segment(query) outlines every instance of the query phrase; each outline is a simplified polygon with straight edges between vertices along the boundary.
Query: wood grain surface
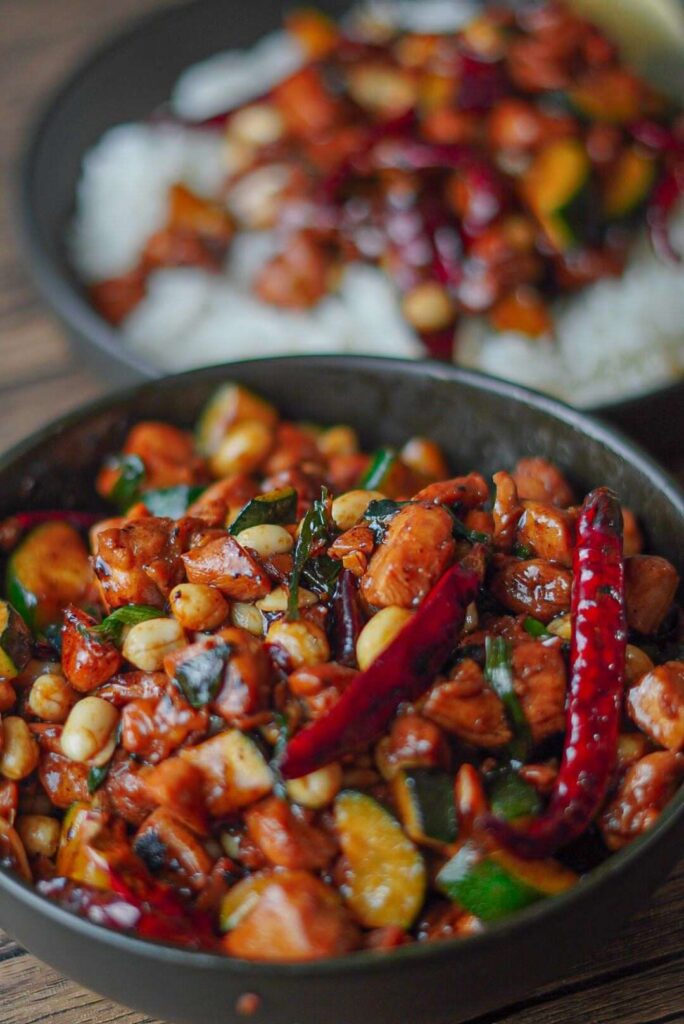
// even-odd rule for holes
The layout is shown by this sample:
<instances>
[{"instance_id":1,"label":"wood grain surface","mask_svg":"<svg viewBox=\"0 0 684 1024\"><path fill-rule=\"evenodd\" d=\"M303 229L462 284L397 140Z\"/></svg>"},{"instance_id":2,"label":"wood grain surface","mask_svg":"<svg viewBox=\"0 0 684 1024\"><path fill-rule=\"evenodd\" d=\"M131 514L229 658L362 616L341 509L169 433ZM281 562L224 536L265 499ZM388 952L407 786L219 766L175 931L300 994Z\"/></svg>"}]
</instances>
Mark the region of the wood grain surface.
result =
<instances>
[{"instance_id":1,"label":"wood grain surface","mask_svg":"<svg viewBox=\"0 0 684 1024\"><path fill-rule=\"evenodd\" d=\"M91 46L133 16L160 5L157 0L0 0L0 451L52 417L105 390L105 382L78 365L66 339L37 298L18 257L13 228L13 179L17 155L32 114L54 84ZM684 861L645 911L625 928L618 938L559 982L533 994L523 1003L479 1020L482 1024L684 1024ZM0 920L0 1024L142 1024L150 1019L107 1002L58 975L20 948L2 932Z\"/></svg>"}]
</instances>

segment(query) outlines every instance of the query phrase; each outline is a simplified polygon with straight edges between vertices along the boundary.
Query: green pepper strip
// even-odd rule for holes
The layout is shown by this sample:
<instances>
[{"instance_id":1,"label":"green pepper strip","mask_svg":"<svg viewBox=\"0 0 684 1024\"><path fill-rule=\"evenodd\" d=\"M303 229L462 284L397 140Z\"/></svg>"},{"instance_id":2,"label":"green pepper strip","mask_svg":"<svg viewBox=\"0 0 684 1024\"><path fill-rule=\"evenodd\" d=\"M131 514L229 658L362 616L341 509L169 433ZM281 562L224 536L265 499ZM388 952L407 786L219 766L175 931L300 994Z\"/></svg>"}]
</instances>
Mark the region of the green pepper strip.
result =
<instances>
[{"instance_id":1,"label":"green pepper strip","mask_svg":"<svg viewBox=\"0 0 684 1024\"><path fill-rule=\"evenodd\" d=\"M389 447L384 447L377 450L372 457L370 465L359 481L359 487L368 490L380 489L387 479L390 472L397 462L398 458L396 451Z\"/></svg>"},{"instance_id":2,"label":"green pepper strip","mask_svg":"<svg viewBox=\"0 0 684 1024\"><path fill-rule=\"evenodd\" d=\"M524 763L528 755L532 744L528 722L514 688L510 646L504 638L487 636L485 643L486 658L484 671L486 679L502 701L513 732L513 738L508 746L509 755L515 760Z\"/></svg>"}]
</instances>

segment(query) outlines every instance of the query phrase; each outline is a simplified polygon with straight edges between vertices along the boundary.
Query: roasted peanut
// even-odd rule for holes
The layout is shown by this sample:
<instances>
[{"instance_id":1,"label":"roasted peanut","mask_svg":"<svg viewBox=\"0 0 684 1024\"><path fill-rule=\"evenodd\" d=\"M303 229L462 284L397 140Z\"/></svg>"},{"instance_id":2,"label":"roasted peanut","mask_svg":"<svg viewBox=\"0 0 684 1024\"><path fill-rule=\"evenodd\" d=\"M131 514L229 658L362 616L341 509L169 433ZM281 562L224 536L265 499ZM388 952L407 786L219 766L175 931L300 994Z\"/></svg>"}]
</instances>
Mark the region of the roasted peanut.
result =
<instances>
[{"instance_id":1,"label":"roasted peanut","mask_svg":"<svg viewBox=\"0 0 684 1024\"><path fill-rule=\"evenodd\" d=\"M221 592L209 585L185 583L179 585L172 590L169 596L169 603L171 611L175 618L183 628L192 631L202 631L215 629L228 617L229 607Z\"/></svg>"}]
</instances>

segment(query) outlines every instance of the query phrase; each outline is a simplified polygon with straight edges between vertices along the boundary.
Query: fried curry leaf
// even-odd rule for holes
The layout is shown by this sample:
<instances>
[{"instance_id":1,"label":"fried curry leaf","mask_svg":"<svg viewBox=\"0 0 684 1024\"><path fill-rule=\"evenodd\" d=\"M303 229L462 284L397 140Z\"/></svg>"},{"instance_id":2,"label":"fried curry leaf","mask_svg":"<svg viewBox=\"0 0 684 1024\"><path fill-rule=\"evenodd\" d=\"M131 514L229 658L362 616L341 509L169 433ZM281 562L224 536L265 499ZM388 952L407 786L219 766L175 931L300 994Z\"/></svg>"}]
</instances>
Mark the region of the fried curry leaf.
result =
<instances>
[{"instance_id":1,"label":"fried curry leaf","mask_svg":"<svg viewBox=\"0 0 684 1024\"><path fill-rule=\"evenodd\" d=\"M299 618L298 603L298 595L300 582L305 565L310 558L315 555L317 550L326 544L331 532L331 524L328 511L328 488L322 487L321 497L314 502L303 518L294 553L293 566L289 581L289 592L287 613L290 620L295 620Z\"/></svg>"},{"instance_id":2,"label":"fried curry leaf","mask_svg":"<svg viewBox=\"0 0 684 1024\"><path fill-rule=\"evenodd\" d=\"M231 648L229 644L222 643L205 650L182 662L176 669L174 679L193 708L201 708L207 705L217 694L223 681L226 666L231 654Z\"/></svg>"},{"instance_id":3,"label":"fried curry leaf","mask_svg":"<svg viewBox=\"0 0 684 1024\"><path fill-rule=\"evenodd\" d=\"M90 795L94 794L104 782L109 772L111 762L107 762L104 766L92 766L89 770L87 778L87 788Z\"/></svg>"},{"instance_id":4,"label":"fried curry leaf","mask_svg":"<svg viewBox=\"0 0 684 1024\"><path fill-rule=\"evenodd\" d=\"M458 518L452 512L453 526L453 531L456 536L467 541L472 544L479 544L489 545L492 539L485 533L470 529Z\"/></svg>"},{"instance_id":5,"label":"fried curry leaf","mask_svg":"<svg viewBox=\"0 0 684 1024\"><path fill-rule=\"evenodd\" d=\"M98 625L89 628L85 631L102 641L110 641L118 645L121 644L124 627L163 616L163 611L155 607L144 605L127 605L116 609L102 620Z\"/></svg>"},{"instance_id":6,"label":"fried curry leaf","mask_svg":"<svg viewBox=\"0 0 684 1024\"><path fill-rule=\"evenodd\" d=\"M367 507L363 517L365 521L372 531L378 541L382 540L388 524L395 515L399 512L401 508L413 502L407 501L398 502L392 499L379 499L371 501Z\"/></svg>"},{"instance_id":7,"label":"fried curry leaf","mask_svg":"<svg viewBox=\"0 0 684 1024\"><path fill-rule=\"evenodd\" d=\"M269 524L288 524L296 522L297 493L294 487L285 487L253 498L245 504L230 527L229 532L235 536L244 530L258 525Z\"/></svg>"},{"instance_id":8,"label":"fried curry leaf","mask_svg":"<svg viewBox=\"0 0 684 1024\"><path fill-rule=\"evenodd\" d=\"M342 566L340 561L324 554L309 559L302 570L302 578L309 588L316 593L323 594L332 597Z\"/></svg>"}]
</instances>

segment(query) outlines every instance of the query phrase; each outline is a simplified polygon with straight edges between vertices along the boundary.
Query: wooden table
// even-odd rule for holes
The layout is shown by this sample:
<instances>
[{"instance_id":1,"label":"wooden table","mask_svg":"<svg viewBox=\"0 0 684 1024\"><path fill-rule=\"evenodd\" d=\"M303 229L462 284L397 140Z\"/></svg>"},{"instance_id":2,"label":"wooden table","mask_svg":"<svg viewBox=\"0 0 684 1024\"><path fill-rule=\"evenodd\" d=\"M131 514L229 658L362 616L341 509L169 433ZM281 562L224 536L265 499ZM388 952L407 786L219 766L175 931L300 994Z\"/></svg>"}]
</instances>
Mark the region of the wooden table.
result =
<instances>
[{"instance_id":1,"label":"wooden table","mask_svg":"<svg viewBox=\"0 0 684 1024\"><path fill-rule=\"evenodd\" d=\"M684 1021L684 861L644 914L631 922L614 942L561 981L477 1024L666 1024ZM18 259L11 229L12 198L9 184L0 190L0 450L74 405L105 390L105 382L81 367L71 352L66 339L39 302ZM0 170L10 173L28 117L53 83L98 39L133 14L158 5L158 0L0 0ZM102 1000L46 968L0 931L0 1024L84 1024L112 1022L135 1024L151 1020Z\"/></svg>"}]
</instances>

